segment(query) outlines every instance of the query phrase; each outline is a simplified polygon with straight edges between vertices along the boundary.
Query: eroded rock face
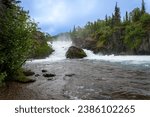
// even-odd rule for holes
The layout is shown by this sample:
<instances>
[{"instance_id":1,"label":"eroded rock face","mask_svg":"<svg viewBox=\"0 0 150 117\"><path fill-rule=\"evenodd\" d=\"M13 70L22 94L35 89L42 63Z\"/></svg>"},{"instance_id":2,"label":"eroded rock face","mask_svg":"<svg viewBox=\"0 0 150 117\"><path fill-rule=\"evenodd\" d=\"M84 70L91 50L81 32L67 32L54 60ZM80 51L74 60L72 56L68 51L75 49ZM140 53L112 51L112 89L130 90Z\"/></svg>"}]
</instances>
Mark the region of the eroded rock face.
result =
<instances>
[{"instance_id":1,"label":"eroded rock face","mask_svg":"<svg viewBox=\"0 0 150 117\"><path fill-rule=\"evenodd\" d=\"M66 58L74 59L74 58L78 59L76 58L83 58L87 56L83 49L73 46L71 46L66 53Z\"/></svg>"}]
</instances>

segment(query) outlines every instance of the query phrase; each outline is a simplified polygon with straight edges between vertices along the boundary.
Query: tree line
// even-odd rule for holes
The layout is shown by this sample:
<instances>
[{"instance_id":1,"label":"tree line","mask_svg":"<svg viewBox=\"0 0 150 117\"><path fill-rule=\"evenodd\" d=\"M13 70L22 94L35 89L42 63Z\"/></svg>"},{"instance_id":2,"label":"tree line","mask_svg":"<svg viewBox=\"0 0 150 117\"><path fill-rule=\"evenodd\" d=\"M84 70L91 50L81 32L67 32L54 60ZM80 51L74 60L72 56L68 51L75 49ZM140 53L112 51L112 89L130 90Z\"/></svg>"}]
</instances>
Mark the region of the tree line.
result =
<instances>
[{"instance_id":1,"label":"tree line","mask_svg":"<svg viewBox=\"0 0 150 117\"><path fill-rule=\"evenodd\" d=\"M74 43L78 46L89 49L93 50L95 53L100 52L104 53L105 54L112 54L110 53L119 54L150 54L150 15L146 10L145 4L144 0L142 0L141 8L136 8L130 12L126 12L125 16L122 19L121 16L120 7L118 7L118 3L116 3L114 13L113 12L111 16L106 15L104 20L98 20L94 22L88 22L83 28L79 27L74 27L73 29L70 33Z\"/></svg>"}]
</instances>

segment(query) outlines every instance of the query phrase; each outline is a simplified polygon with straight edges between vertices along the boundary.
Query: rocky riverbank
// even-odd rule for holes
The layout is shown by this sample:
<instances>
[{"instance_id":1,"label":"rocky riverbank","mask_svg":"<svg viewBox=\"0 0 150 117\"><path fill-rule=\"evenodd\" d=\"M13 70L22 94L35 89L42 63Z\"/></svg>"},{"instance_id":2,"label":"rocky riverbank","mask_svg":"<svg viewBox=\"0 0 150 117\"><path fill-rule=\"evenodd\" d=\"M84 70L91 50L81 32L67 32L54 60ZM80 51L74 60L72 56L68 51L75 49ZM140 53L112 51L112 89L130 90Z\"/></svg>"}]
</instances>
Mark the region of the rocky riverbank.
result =
<instances>
[{"instance_id":1,"label":"rocky riverbank","mask_svg":"<svg viewBox=\"0 0 150 117\"><path fill-rule=\"evenodd\" d=\"M67 60L56 62L28 62L23 68L30 69L35 72L34 76L29 77L36 80L36 82L27 84L18 83L14 82L9 83L4 87L0 89L0 99L41 99L43 100L48 99L52 100L54 99L58 100L63 99L99 99L97 100L106 99L150 99L150 78L149 80L150 72L150 68L143 68L135 66L126 65L122 65L117 63L110 63L101 61L91 60L73 60ZM45 77L44 74L55 74L51 77Z\"/></svg>"}]
</instances>

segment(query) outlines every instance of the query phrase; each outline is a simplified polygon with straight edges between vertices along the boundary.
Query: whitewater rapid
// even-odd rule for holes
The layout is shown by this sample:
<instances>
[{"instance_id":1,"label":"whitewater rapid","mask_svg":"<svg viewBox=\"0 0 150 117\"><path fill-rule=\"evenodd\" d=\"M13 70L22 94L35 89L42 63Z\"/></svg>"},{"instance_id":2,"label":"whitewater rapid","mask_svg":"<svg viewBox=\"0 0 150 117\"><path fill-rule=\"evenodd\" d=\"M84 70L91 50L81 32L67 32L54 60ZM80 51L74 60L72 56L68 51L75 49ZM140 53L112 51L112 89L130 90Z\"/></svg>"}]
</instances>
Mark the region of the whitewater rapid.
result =
<instances>
[{"instance_id":1,"label":"whitewater rapid","mask_svg":"<svg viewBox=\"0 0 150 117\"><path fill-rule=\"evenodd\" d=\"M125 56L105 55L95 54L91 51L84 49L87 55L84 59L76 59L74 60L70 59L66 59L65 54L68 49L73 43L70 41L62 40L60 42L59 40L47 43L52 46L55 50L52 55L44 59L28 61L23 67L24 69L34 71L35 75L29 77L37 80L35 82L24 85L20 83L14 82L8 82L7 87L4 87L4 89L0 90L0 99L29 99L46 100L63 100L67 99L68 100L72 99L77 100L81 99L84 100L106 100L121 99L125 100L130 99L141 99L145 99L149 100L150 98L150 56ZM50 78L46 78L44 74L54 74L57 76ZM41 71L45 70L48 72L44 73Z\"/></svg>"},{"instance_id":2,"label":"whitewater rapid","mask_svg":"<svg viewBox=\"0 0 150 117\"><path fill-rule=\"evenodd\" d=\"M89 50L84 49L85 53L86 51L87 57L84 59L95 60L100 60L112 62L118 62L126 64L147 64L149 67L150 61L150 56L143 56L137 55L139 56L135 55L113 55L115 54L109 55L95 54L91 51Z\"/></svg>"},{"instance_id":3,"label":"whitewater rapid","mask_svg":"<svg viewBox=\"0 0 150 117\"><path fill-rule=\"evenodd\" d=\"M118 56L111 54L113 55L106 55L98 54L94 54L92 51L84 49L84 51L85 51L87 55L88 56L83 59L90 60L97 60L104 61L115 62L119 62L125 64L145 64L145 66L150 66L150 56L139 56L139 55L137 56L133 55L135 56L120 55L116 55ZM70 46L72 46L72 41L70 40L56 40L58 41L48 42L48 44L52 46L52 47L55 51L48 57L44 59L41 59L29 61L26 62L55 62L63 60L66 60L65 54Z\"/></svg>"}]
</instances>

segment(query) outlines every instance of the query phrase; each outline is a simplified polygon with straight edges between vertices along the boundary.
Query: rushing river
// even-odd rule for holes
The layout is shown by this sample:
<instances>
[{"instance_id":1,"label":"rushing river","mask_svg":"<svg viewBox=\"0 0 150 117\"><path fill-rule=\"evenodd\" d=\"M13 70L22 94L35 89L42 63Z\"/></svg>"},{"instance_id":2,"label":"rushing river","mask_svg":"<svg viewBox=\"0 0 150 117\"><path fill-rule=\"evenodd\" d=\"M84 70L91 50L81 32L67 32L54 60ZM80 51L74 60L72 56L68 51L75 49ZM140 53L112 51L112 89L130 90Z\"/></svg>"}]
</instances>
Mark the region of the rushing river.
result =
<instances>
[{"instance_id":1,"label":"rushing river","mask_svg":"<svg viewBox=\"0 0 150 117\"><path fill-rule=\"evenodd\" d=\"M24 67L33 71L40 76L36 77L34 76L30 77L36 79L36 82L29 84L9 83L8 86L2 89L0 95L0 99L150 99L150 56L122 56L108 55L94 54L92 51L84 49L87 55L87 57L83 59L77 59L69 60L71 59L66 59L65 54L68 49L73 43L69 40L56 40L58 41L53 41L52 46L55 51L54 53L45 59L27 61ZM52 73L57 75L52 80L48 80L41 75L44 74L40 71L44 69L48 71L48 73Z\"/></svg>"},{"instance_id":2,"label":"rushing river","mask_svg":"<svg viewBox=\"0 0 150 117\"><path fill-rule=\"evenodd\" d=\"M92 51L84 49L85 53L86 51L87 57L83 59L90 60L103 61L112 62L128 65L141 65L149 68L150 66L150 56L131 56L133 55L128 56L124 55L116 56L112 54L113 55L106 55L98 54L94 54ZM43 62L55 62L63 60L66 60L65 54L68 49L72 44L73 43L69 40L63 40L61 41L57 40L59 41L55 41L51 44L49 41L48 44L52 45L52 46L55 51L56 52L52 52L54 53L45 59L35 60L31 61L33 62L38 62L36 63ZM29 60L28 62L30 62Z\"/></svg>"}]
</instances>

